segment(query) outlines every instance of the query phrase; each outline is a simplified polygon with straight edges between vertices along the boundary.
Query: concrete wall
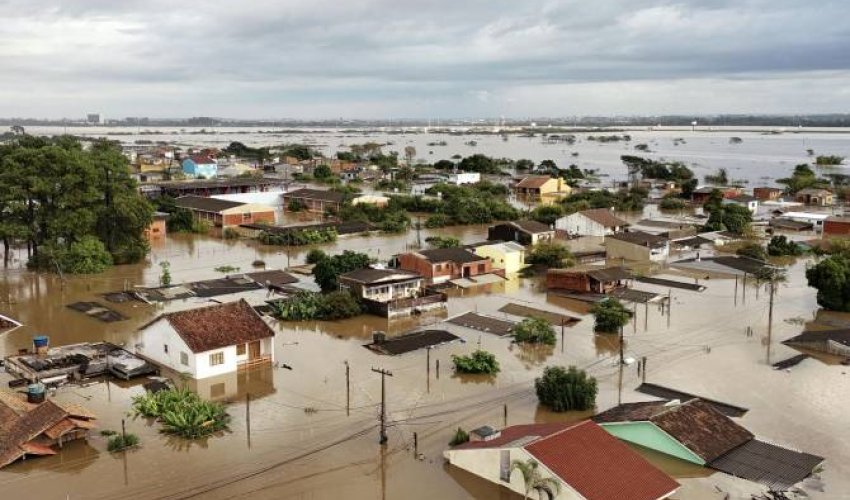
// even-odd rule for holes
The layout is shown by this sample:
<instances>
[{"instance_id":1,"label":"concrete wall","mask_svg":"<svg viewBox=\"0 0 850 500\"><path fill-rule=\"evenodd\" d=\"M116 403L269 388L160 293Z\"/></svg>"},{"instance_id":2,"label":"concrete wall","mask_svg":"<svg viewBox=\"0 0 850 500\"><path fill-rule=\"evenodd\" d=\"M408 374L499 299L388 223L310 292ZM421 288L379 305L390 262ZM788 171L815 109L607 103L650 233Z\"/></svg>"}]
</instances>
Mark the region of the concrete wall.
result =
<instances>
[{"instance_id":1,"label":"concrete wall","mask_svg":"<svg viewBox=\"0 0 850 500\"><path fill-rule=\"evenodd\" d=\"M644 261L663 262L669 257L669 243L662 248L651 249L651 248L612 238L607 238L604 244L605 245L608 259L616 260L623 259L633 261Z\"/></svg>"},{"instance_id":2,"label":"concrete wall","mask_svg":"<svg viewBox=\"0 0 850 500\"><path fill-rule=\"evenodd\" d=\"M517 471L511 474L510 482L502 481L501 476L501 460L503 449L510 452L510 462L517 460L524 461L535 458L522 448L497 449L447 450L444 455L452 465L467 471L493 483L499 484L521 495L525 494L525 486L521 474ZM584 498L570 486L562 481L542 464L540 464L541 474L545 477L552 477L559 480L561 484L561 493L554 498L557 500L578 500ZM536 494L532 491L531 498L535 498Z\"/></svg>"},{"instance_id":3,"label":"concrete wall","mask_svg":"<svg viewBox=\"0 0 850 500\"><path fill-rule=\"evenodd\" d=\"M244 193L224 194L211 196L211 198L244 203L265 205L270 207L277 208L283 207L282 190L273 190L275 191L256 192Z\"/></svg>"},{"instance_id":4,"label":"concrete wall","mask_svg":"<svg viewBox=\"0 0 850 500\"><path fill-rule=\"evenodd\" d=\"M167 320L159 319L144 329L140 336L141 342L138 352L156 363L180 373L187 372L194 378L196 377L196 360L193 353ZM188 364L182 364L181 359L181 352L186 353Z\"/></svg>"},{"instance_id":5,"label":"concrete wall","mask_svg":"<svg viewBox=\"0 0 850 500\"><path fill-rule=\"evenodd\" d=\"M503 269L506 274L514 274L519 272L526 266L525 261L525 251L510 251L506 252L497 245L483 245L475 248L475 253L480 256L489 258L492 262L492 268Z\"/></svg>"}]
</instances>

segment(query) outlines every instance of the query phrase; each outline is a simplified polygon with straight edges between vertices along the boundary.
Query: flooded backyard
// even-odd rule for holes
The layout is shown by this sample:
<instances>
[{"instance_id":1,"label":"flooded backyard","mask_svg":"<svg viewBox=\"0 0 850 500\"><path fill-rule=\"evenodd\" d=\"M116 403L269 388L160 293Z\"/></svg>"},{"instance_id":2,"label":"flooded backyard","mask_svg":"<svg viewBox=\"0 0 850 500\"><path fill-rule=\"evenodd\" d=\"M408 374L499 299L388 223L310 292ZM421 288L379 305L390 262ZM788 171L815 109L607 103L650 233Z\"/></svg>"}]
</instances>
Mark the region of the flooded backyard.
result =
<instances>
[{"instance_id":1,"label":"flooded backyard","mask_svg":"<svg viewBox=\"0 0 850 500\"><path fill-rule=\"evenodd\" d=\"M119 382L94 379L84 385L59 388L56 399L85 405L97 415L99 429L119 430L122 422L141 439L142 447L124 454L106 452L106 438L93 433L89 440L70 443L56 456L23 461L0 470L0 484L4 497L58 499L91 498L273 498L314 499L431 498L464 499L514 498L504 489L445 464L441 454L456 427L579 420L588 414L554 414L538 407L532 381L547 364L577 365L599 379L598 409L651 398L633 391L641 383L634 364L624 369L621 396L618 390L618 337L594 334L586 303L546 294L537 278L514 278L504 282L451 293L447 312L390 321L369 315L336 322L277 323L274 342L279 364L192 383L203 396L230 402L230 432L193 443L158 433L159 425L127 416L132 396L142 393L141 381ZM634 322L625 328L625 356L648 361L647 381L749 408L741 423L760 438L825 456L824 491L806 490L814 498L843 498L850 489L850 436L844 423L849 410L847 367L808 359L786 372L770 368L766 343L768 295L750 283L744 298L733 279L684 274L667 268L659 276L687 281L697 279L708 288L702 293L637 283L637 289L673 295L669 318L654 304L636 306ZM289 249L197 236L175 235L154 249L144 264L115 267L103 275L65 277L9 268L0 280L0 311L26 325L0 337L0 353L7 356L31 345L33 335L48 334L53 345L104 340L133 349L139 327L161 313L201 305L208 299L191 298L159 307L138 302L108 303L100 294L139 285L157 285L162 260L170 261L174 282L219 277L213 268L227 264L248 272L259 258L272 270L302 263L308 248ZM443 320L470 311L508 319L499 309L510 302L583 318L559 333L556 347L529 349L511 344L509 339L448 323ZM804 285L805 258L790 266L789 280L777 294L770 363L798 353L778 343L799 333L818 311L814 291ZM644 450L638 450L684 484L676 498L723 498L724 492L739 494L758 487ZM448 330L463 341L396 356L382 356L364 348L376 329L395 335L422 326ZM350 236L321 247L326 251L359 250L383 261L416 243L416 233L396 236ZM457 376L451 372L451 354L467 354L479 346L496 354L503 370L494 377ZM106 324L65 306L76 301L101 301L130 319ZM387 369L388 446L377 445L381 379L371 368ZM455 236L466 242L480 241L485 228L472 226L421 232ZM350 402L346 401L346 362L350 367ZM847 320L833 314L832 325Z\"/></svg>"}]
</instances>

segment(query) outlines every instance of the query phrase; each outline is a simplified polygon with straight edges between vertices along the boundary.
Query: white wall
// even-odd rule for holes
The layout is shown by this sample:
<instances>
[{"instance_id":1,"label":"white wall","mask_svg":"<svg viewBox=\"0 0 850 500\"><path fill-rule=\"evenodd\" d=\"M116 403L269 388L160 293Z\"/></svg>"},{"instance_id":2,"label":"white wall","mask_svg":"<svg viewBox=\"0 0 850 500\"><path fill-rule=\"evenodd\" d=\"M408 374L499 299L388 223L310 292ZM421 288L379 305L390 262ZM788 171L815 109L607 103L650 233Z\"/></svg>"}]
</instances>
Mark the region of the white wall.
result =
<instances>
[{"instance_id":1,"label":"white wall","mask_svg":"<svg viewBox=\"0 0 850 500\"><path fill-rule=\"evenodd\" d=\"M193 353L166 319L160 319L150 325L141 332L141 345L138 349L139 353L157 363L180 373L185 372L198 379L223 374L237 370L236 346L232 346L200 353ZM216 366L209 366L209 355L215 352L224 352L224 363ZM181 352L187 353L188 365L181 363ZM164 346L168 346L167 353Z\"/></svg>"},{"instance_id":2,"label":"white wall","mask_svg":"<svg viewBox=\"0 0 850 500\"><path fill-rule=\"evenodd\" d=\"M500 480L501 458L502 449L471 449L469 450L447 450L444 454L451 464L489 481L507 487L521 495L525 494L525 486L521 474L517 471L512 472L510 483ZM558 500L577 500L585 498L558 478L542 464L540 464L541 474L545 477L552 477L559 480L561 484L561 493L554 498ZM510 461L519 460L524 461L534 458L524 448L510 448ZM533 491L531 498L536 498Z\"/></svg>"},{"instance_id":3,"label":"white wall","mask_svg":"<svg viewBox=\"0 0 850 500\"><path fill-rule=\"evenodd\" d=\"M269 206L277 208L283 206L282 190L276 190L278 191L273 191L246 193L241 193L214 195L212 198L223 200L245 203L257 204Z\"/></svg>"},{"instance_id":4,"label":"white wall","mask_svg":"<svg viewBox=\"0 0 850 500\"><path fill-rule=\"evenodd\" d=\"M556 229L564 231L572 235L589 236L598 236L603 237L607 234L611 234L604 226L579 213L575 213L557 219L555 223Z\"/></svg>"},{"instance_id":5,"label":"white wall","mask_svg":"<svg viewBox=\"0 0 850 500\"><path fill-rule=\"evenodd\" d=\"M224 348L207 351L195 354L195 378L200 379L224 374L237 371L237 364L236 346L229 346ZM224 363L213 366L210 365L210 354L224 352Z\"/></svg>"}]
</instances>

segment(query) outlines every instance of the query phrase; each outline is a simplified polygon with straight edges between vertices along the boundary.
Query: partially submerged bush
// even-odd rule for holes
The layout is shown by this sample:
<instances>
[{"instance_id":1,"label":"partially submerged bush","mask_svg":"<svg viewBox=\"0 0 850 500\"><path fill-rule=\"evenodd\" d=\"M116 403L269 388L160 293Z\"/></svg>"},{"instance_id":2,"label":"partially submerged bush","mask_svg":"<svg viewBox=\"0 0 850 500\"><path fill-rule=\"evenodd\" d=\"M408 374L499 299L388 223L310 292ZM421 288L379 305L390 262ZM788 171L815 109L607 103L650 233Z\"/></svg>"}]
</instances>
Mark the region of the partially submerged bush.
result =
<instances>
[{"instance_id":1,"label":"partially submerged bush","mask_svg":"<svg viewBox=\"0 0 850 500\"><path fill-rule=\"evenodd\" d=\"M455 366L456 371L460 373L477 374L497 374L500 370L500 366L494 354L478 349L468 356L452 355L451 358Z\"/></svg>"},{"instance_id":2,"label":"partially submerged bush","mask_svg":"<svg viewBox=\"0 0 850 500\"><path fill-rule=\"evenodd\" d=\"M450 446L456 446L465 443L469 441L469 434L460 427L458 427L454 434L452 439L449 443Z\"/></svg>"},{"instance_id":3,"label":"partially submerged bush","mask_svg":"<svg viewBox=\"0 0 850 500\"><path fill-rule=\"evenodd\" d=\"M227 429L230 417L221 403L206 401L200 398L198 394L186 388L171 388L153 393L149 392L132 398L133 413L135 417L156 418L163 426L161 432L177 435L189 439L195 439L208 436L217 432Z\"/></svg>"},{"instance_id":4,"label":"partially submerged bush","mask_svg":"<svg viewBox=\"0 0 850 500\"><path fill-rule=\"evenodd\" d=\"M524 319L513 328L513 334L516 342L524 343L554 345L556 342L556 334L551 324L547 321L541 318L532 317Z\"/></svg>"},{"instance_id":5,"label":"partially submerged bush","mask_svg":"<svg viewBox=\"0 0 850 500\"><path fill-rule=\"evenodd\" d=\"M113 432L107 443L107 447L108 451L113 452L122 451L122 450L136 446L140 443L140 439L134 434L128 433L125 435L117 434Z\"/></svg>"},{"instance_id":6,"label":"partially submerged bush","mask_svg":"<svg viewBox=\"0 0 850 500\"><path fill-rule=\"evenodd\" d=\"M587 375L585 371L572 366L567 369L560 366L545 367L542 377L535 379L535 388L539 401L555 412L574 411L582 411L592 409L595 405L595 401L598 389L596 379Z\"/></svg>"}]
</instances>

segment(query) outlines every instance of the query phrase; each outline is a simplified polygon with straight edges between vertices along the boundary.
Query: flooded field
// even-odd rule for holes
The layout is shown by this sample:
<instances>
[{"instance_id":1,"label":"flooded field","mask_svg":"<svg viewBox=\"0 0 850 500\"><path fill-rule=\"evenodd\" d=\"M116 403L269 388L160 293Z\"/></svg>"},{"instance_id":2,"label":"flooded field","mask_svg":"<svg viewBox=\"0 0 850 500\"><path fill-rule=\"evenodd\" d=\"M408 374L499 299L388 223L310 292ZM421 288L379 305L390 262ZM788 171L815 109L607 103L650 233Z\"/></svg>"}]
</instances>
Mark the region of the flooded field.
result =
<instances>
[{"instance_id":1,"label":"flooded field","mask_svg":"<svg viewBox=\"0 0 850 500\"><path fill-rule=\"evenodd\" d=\"M125 418L128 431L139 435L143 446L126 454L106 452L106 438L94 433L87 442L73 442L55 456L24 461L0 470L2 498L79 499L143 498L394 499L485 499L514 497L497 486L445 465L441 455L455 428L531 422L579 420L588 414L554 414L538 407L532 383L546 364L582 366L599 379L598 409L649 398L633 391L640 381L634 365L624 369L622 394L618 393L618 337L593 334L586 304L543 293L538 278L515 278L499 284L452 293L447 312L394 321L368 316L335 322L277 323L275 349L279 362L293 369L267 367L201 381L193 386L204 396L228 401L233 418L229 433L193 443L160 434L156 424L127 417L131 397L144 391L139 382L120 383L100 381L58 389L57 399L86 405L97 415L100 429L119 430ZM778 343L799 333L818 314L814 291L804 285L805 258L789 266L789 281L777 293L772 345L766 343L768 296L751 285L735 298L735 280L663 271L660 276L684 280L698 279L708 288L702 293L673 289L670 317L663 315L657 305L635 307L635 321L625 328L626 357L648 359L648 381L750 408L741 422L760 438L827 457L823 491L808 490L812 498L850 498L850 435L845 424L849 409L847 367L808 359L789 371L775 371L767 364L798 353ZM158 307L138 303L108 304L131 319L106 324L65 307L75 301L104 300L99 294L137 285L158 283L159 261L169 260L174 282L218 277L213 268L226 264L249 271L254 260L262 258L270 269L302 263L308 248L286 250L246 242L177 235L153 250L146 263L116 267L103 275L67 277L34 274L19 268L4 271L0 280L0 311L27 325L0 337L0 354L7 355L29 346L34 334L48 334L53 344L105 340L133 348L137 328L162 312L199 305L202 298ZM558 333L559 343L552 348L528 349L512 345L508 339L442 322L446 318L471 310L507 319L499 308L511 302L582 317L582 321ZM759 487L642 450L639 451L684 484L677 498L722 498L727 491L736 497ZM464 342L440 346L427 353L425 349L394 357L378 355L364 348L375 329L397 334L420 325L434 325L460 336ZM347 237L322 247L325 251L359 250L383 260L415 243L416 233L396 236ZM503 370L495 377L466 377L452 374L450 356L470 352L480 346L496 354ZM377 445L381 379L371 368L387 369L394 375L387 379L388 446ZM436 230L469 242L481 240L485 231L481 226ZM635 288L666 294L669 289L642 283ZM346 403L346 361L350 367L350 401ZM848 321L843 315L832 315L831 322ZM419 445L414 455L414 434Z\"/></svg>"},{"instance_id":2,"label":"flooded field","mask_svg":"<svg viewBox=\"0 0 850 500\"><path fill-rule=\"evenodd\" d=\"M490 156L515 159L528 158L537 163L548 158L563 166L574 164L586 169L595 169L616 179L624 179L627 174L619 156L629 154L652 158L682 161L700 178L721 168L727 168L730 178L743 180L752 186L773 185L774 179L786 176L796 164L811 162L813 158L806 152L810 148L815 154L850 156L850 129L822 129L748 128L722 127L670 130L631 129L624 132L600 131L592 133L582 132L576 134L577 140L573 145L545 142L541 136L531 137L509 135L507 140L496 134L474 134L455 135L431 133L390 134L386 132L331 129L277 132L264 128L185 128L177 130L164 127L147 129L96 127L29 127L28 132L35 134L58 134L65 133L93 137L107 137L131 145L139 141L165 141L183 147L209 146L223 148L233 141L239 141L251 146L265 146L292 143L309 144L328 156L347 150L349 145L376 142L388 145L384 152L397 151L400 155L406 146L414 146L419 160L430 163L458 154L464 156L480 153ZM601 143L587 139L593 135L620 135L624 133L631 135L631 141ZM649 151L637 151L636 144L647 144ZM730 143L732 137L742 138L740 143Z\"/></svg>"}]
</instances>

